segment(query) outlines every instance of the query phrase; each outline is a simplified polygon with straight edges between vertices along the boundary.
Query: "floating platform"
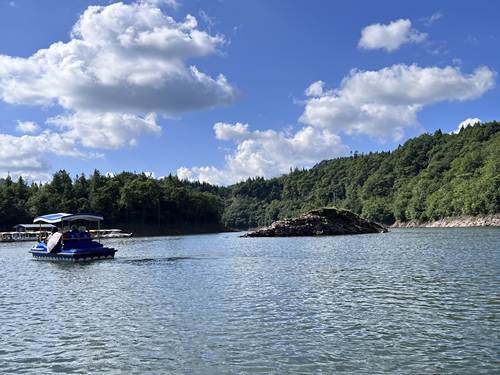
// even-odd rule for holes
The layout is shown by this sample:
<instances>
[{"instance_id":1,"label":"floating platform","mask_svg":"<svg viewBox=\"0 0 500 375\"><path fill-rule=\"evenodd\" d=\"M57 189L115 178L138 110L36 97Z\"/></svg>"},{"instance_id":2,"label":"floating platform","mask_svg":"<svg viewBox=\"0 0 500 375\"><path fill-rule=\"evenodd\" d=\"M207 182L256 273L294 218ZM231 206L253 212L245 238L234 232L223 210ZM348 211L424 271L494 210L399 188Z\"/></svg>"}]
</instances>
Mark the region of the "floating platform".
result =
<instances>
[{"instance_id":1,"label":"floating platform","mask_svg":"<svg viewBox=\"0 0 500 375\"><path fill-rule=\"evenodd\" d=\"M39 243L36 245L29 251L36 260L65 261L73 262L78 261L87 261L107 259L113 259L117 249L106 247L94 241L88 241L96 246L84 248L71 248L71 240L69 243L65 243L62 249L57 252L49 252L46 245L43 243Z\"/></svg>"}]
</instances>

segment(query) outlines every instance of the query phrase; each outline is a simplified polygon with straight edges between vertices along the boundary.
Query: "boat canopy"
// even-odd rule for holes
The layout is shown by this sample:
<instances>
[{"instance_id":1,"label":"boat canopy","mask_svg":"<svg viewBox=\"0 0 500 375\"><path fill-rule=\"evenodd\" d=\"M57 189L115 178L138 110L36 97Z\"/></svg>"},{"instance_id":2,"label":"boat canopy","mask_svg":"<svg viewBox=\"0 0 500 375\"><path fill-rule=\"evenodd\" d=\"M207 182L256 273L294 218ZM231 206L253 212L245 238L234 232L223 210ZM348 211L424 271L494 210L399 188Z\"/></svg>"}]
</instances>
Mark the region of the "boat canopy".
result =
<instances>
[{"instance_id":1,"label":"boat canopy","mask_svg":"<svg viewBox=\"0 0 500 375\"><path fill-rule=\"evenodd\" d=\"M51 224L58 223L65 221L85 220L86 221L99 221L103 220L103 216L88 214L81 214L59 213L53 213L55 214L50 214L37 217L32 222L36 223L42 222Z\"/></svg>"},{"instance_id":2,"label":"boat canopy","mask_svg":"<svg viewBox=\"0 0 500 375\"><path fill-rule=\"evenodd\" d=\"M54 228L54 225L50 224L18 224L12 227L13 228L19 231L19 230L23 229L27 230L34 229L39 229L41 225L42 230L43 229L50 229Z\"/></svg>"}]
</instances>

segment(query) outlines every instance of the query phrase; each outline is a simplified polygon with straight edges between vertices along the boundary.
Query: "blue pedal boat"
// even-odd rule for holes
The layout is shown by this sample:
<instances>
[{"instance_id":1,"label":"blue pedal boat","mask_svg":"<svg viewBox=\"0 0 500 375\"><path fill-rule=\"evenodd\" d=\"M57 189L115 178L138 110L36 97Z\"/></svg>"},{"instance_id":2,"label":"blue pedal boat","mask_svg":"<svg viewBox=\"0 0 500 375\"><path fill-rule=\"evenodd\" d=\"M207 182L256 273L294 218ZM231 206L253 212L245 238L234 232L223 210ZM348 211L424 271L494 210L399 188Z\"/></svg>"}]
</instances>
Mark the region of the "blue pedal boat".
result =
<instances>
[{"instance_id":1,"label":"blue pedal boat","mask_svg":"<svg viewBox=\"0 0 500 375\"><path fill-rule=\"evenodd\" d=\"M44 240L40 239L40 242L34 246L29 251L35 259L39 260L62 261L84 261L106 259L113 259L117 250L113 248L107 247L101 244L99 236L95 240L85 226L81 226L77 229L76 224L84 222L96 222L100 230L100 221L104 220L102 216L89 214L79 214L55 213L36 217L33 222L36 223L46 223L56 225L57 229L51 236Z\"/></svg>"}]
</instances>

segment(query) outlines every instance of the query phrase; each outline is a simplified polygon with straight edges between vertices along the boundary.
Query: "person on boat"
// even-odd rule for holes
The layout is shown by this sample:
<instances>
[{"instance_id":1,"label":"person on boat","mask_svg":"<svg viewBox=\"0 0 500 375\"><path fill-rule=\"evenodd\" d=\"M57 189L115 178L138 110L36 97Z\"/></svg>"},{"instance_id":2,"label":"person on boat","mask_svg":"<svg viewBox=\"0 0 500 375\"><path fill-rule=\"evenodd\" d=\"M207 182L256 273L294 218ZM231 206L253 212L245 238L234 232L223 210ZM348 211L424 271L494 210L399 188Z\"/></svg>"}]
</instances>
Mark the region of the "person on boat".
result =
<instances>
[{"instance_id":1,"label":"person on boat","mask_svg":"<svg viewBox=\"0 0 500 375\"><path fill-rule=\"evenodd\" d=\"M89 239L91 237L89 232L88 232L86 227L82 225L78 228L80 237L82 239Z\"/></svg>"},{"instance_id":2,"label":"person on boat","mask_svg":"<svg viewBox=\"0 0 500 375\"><path fill-rule=\"evenodd\" d=\"M80 233L75 225L74 224L71 228L71 230L68 234L68 238L71 239L75 239L75 240L79 238L80 237Z\"/></svg>"},{"instance_id":3,"label":"person on boat","mask_svg":"<svg viewBox=\"0 0 500 375\"><path fill-rule=\"evenodd\" d=\"M62 244L61 240L62 238L62 234L58 232L58 228L56 227L52 229L52 232L48 237L46 241L47 246L49 252L58 252L61 248ZM55 245L50 242L54 242L54 240L58 242Z\"/></svg>"}]
</instances>

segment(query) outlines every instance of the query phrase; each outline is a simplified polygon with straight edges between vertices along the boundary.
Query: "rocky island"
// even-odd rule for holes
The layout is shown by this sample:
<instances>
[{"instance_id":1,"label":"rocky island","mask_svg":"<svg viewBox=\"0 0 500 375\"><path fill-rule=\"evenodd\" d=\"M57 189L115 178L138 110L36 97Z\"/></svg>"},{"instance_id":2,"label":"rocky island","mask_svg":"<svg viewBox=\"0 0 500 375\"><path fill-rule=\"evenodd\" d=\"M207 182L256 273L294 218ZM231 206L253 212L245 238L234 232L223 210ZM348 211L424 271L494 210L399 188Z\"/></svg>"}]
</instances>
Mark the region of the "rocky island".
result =
<instances>
[{"instance_id":1,"label":"rocky island","mask_svg":"<svg viewBox=\"0 0 500 375\"><path fill-rule=\"evenodd\" d=\"M280 220L273 222L270 226L255 230L244 235L241 237L280 237L303 236L334 235L354 234L377 233L388 232L385 227L377 223L362 218L358 215L350 211L341 209L331 208L320 208L308 212L294 218Z\"/></svg>"}]
</instances>

